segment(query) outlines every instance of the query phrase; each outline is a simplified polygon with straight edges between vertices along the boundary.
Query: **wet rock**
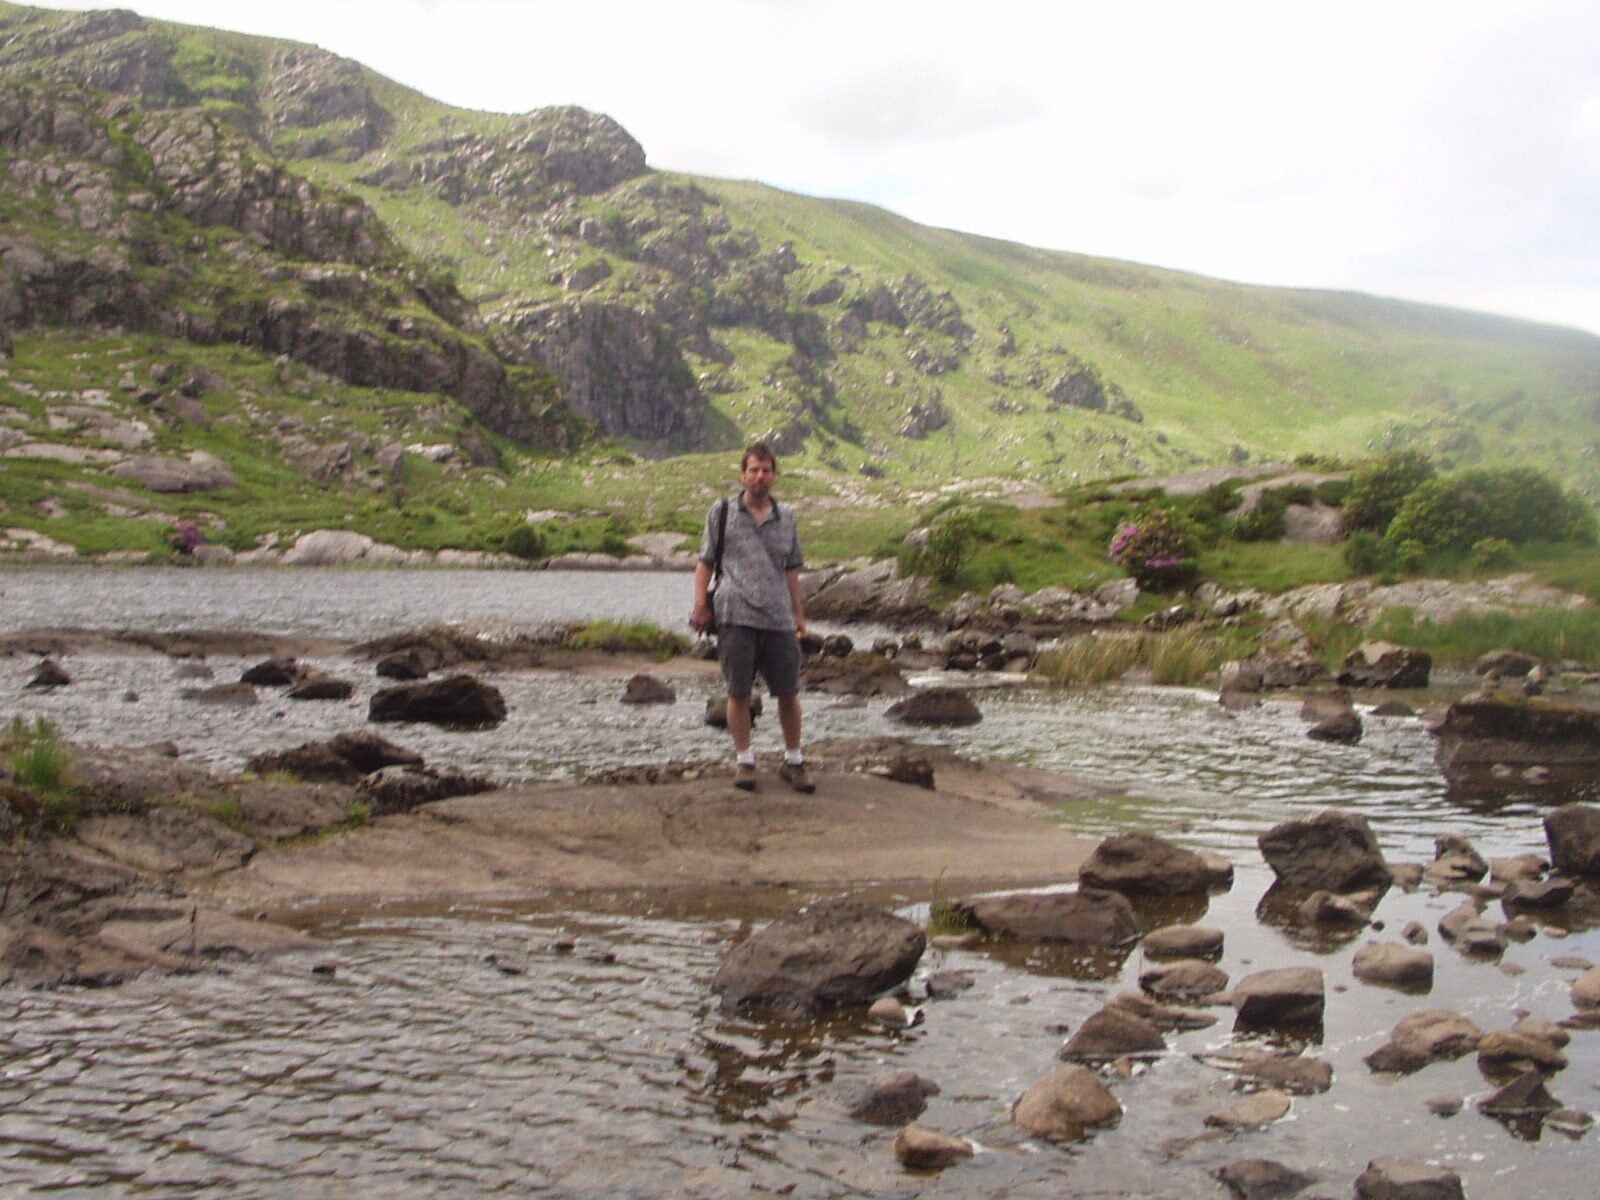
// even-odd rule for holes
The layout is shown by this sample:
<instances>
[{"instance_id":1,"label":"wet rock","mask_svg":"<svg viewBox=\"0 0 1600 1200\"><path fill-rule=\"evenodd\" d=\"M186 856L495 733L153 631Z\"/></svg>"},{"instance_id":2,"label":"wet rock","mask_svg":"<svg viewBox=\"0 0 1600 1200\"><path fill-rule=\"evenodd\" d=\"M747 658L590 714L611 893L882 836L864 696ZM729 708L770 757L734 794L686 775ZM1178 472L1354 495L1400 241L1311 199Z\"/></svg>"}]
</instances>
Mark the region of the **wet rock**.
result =
<instances>
[{"instance_id":1,"label":"wet rock","mask_svg":"<svg viewBox=\"0 0 1600 1200\"><path fill-rule=\"evenodd\" d=\"M707 699L703 721L705 725L715 728L725 729L727 727L726 696L714 696ZM753 721L760 717L763 711L763 701L760 693L752 693L750 700L750 714Z\"/></svg>"},{"instance_id":2,"label":"wet rock","mask_svg":"<svg viewBox=\"0 0 1600 1200\"><path fill-rule=\"evenodd\" d=\"M1198 855L1157 837L1143 833L1124 833L1107 838L1100 843L1080 869L1079 878L1084 886L1121 892L1125 894L1166 896L1203 894L1210 889L1211 874Z\"/></svg>"},{"instance_id":3,"label":"wet rock","mask_svg":"<svg viewBox=\"0 0 1600 1200\"><path fill-rule=\"evenodd\" d=\"M1455 1172L1401 1159L1384 1158L1370 1161L1366 1169L1357 1179L1355 1185L1356 1200L1465 1200L1461 1179Z\"/></svg>"},{"instance_id":4,"label":"wet rock","mask_svg":"<svg viewBox=\"0 0 1600 1200\"><path fill-rule=\"evenodd\" d=\"M1402 938L1413 945L1422 945L1427 943L1429 939L1428 930L1419 922L1414 920L1409 922L1400 930Z\"/></svg>"},{"instance_id":5,"label":"wet rock","mask_svg":"<svg viewBox=\"0 0 1600 1200\"><path fill-rule=\"evenodd\" d=\"M214 678L214 673L211 668L202 662L182 662L175 667L172 677L176 679L204 679L208 680Z\"/></svg>"},{"instance_id":6,"label":"wet rock","mask_svg":"<svg viewBox=\"0 0 1600 1200\"><path fill-rule=\"evenodd\" d=\"M896 996L885 996L873 1001L868 1010L868 1017L880 1025L895 1029L905 1029L914 1023L916 1010L907 1008Z\"/></svg>"},{"instance_id":7,"label":"wet rock","mask_svg":"<svg viewBox=\"0 0 1600 1200\"><path fill-rule=\"evenodd\" d=\"M1417 716L1415 708L1403 701L1391 698L1380 703L1372 709L1372 715L1387 718L1408 718Z\"/></svg>"},{"instance_id":8,"label":"wet rock","mask_svg":"<svg viewBox=\"0 0 1600 1200\"><path fill-rule=\"evenodd\" d=\"M221 706L249 706L258 703L258 698L255 688L251 685L243 682L235 684L222 684L204 688L190 688L180 689L178 693L180 698L206 705Z\"/></svg>"},{"instance_id":9,"label":"wet rock","mask_svg":"<svg viewBox=\"0 0 1600 1200\"><path fill-rule=\"evenodd\" d=\"M820 901L774 921L733 949L721 964L711 985L725 1008L764 1007L789 1012L808 1012L834 1007L863 1004L909 979L926 946L926 936L919 926L852 898Z\"/></svg>"},{"instance_id":10,"label":"wet rock","mask_svg":"<svg viewBox=\"0 0 1600 1200\"><path fill-rule=\"evenodd\" d=\"M1256 1052L1246 1055L1237 1065L1237 1074L1296 1095L1320 1094L1329 1090L1333 1080L1332 1066L1322 1059L1301 1055Z\"/></svg>"},{"instance_id":11,"label":"wet rock","mask_svg":"<svg viewBox=\"0 0 1600 1200\"><path fill-rule=\"evenodd\" d=\"M1158 929L1146 935L1142 943L1143 952L1150 958L1214 959L1220 956L1223 948L1224 936L1221 930L1201 926L1173 925Z\"/></svg>"},{"instance_id":12,"label":"wet rock","mask_svg":"<svg viewBox=\"0 0 1600 1200\"><path fill-rule=\"evenodd\" d=\"M1283 1092L1268 1088L1252 1094L1220 1110L1208 1114L1203 1121L1208 1126L1238 1131L1261 1128L1278 1120L1287 1115L1291 1107L1290 1097Z\"/></svg>"},{"instance_id":13,"label":"wet rock","mask_svg":"<svg viewBox=\"0 0 1600 1200\"><path fill-rule=\"evenodd\" d=\"M983 719L980 710L965 691L953 688L936 687L916 692L890 706L886 712L888 717L906 724L945 727L974 725Z\"/></svg>"},{"instance_id":14,"label":"wet rock","mask_svg":"<svg viewBox=\"0 0 1600 1200\"><path fill-rule=\"evenodd\" d=\"M1463 902L1440 920L1438 928L1447 941L1465 953L1491 955L1503 952L1507 944L1505 936L1482 916L1477 902L1469 899Z\"/></svg>"},{"instance_id":15,"label":"wet rock","mask_svg":"<svg viewBox=\"0 0 1600 1200\"><path fill-rule=\"evenodd\" d=\"M1600 807L1570 803L1543 818L1552 867L1563 874L1600 878Z\"/></svg>"},{"instance_id":16,"label":"wet rock","mask_svg":"<svg viewBox=\"0 0 1600 1200\"><path fill-rule=\"evenodd\" d=\"M1324 890L1314 892L1296 907L1296 916L1300 922L1309 925L1360 927L1366 925L1370 918L1372 910L1371 903L1363 898L1335 894Z\"/></svg>"},{"instance_id":17,"label":"wet rock","mask_svg":"<svg viewBox=\"0 0 1600 1200\"><path fill-rule=\"evenodd\" d=\"M1139 977L1140 987L1153 995L1164 998L1196 999L1214 995L1227 988L1228 974L1211 963L1200 960L1178 960L1142 972Z\"/></svg>"},{"instance_id":18,"label":"wet rock","mask_svg":"<svg viewBox=\"0 0 1600 1200\"><path fill-rule=\"evenodd\" d=\"M1523 677L1540 665L1540 660L1530 655L1510 650L1498 650L1485 653L1476 660L1472 667L1472 672L1490 679Z\"/></svg>"},{"instance_id":19,"label":"wet rock","mask_svg":"<svg viewBox=\"0 0 1600 1200\"><path fill-rule=\"evenodd\" d=\"M284 687L292 685L299 680L303 671L297 660L291 657L279 657L275 656L254 665L243 672L239 682L264 687Z\"/></svg>"},{"instance_id":20,"label":"wet rock","mask_svg":"<svg viewBox=\"0 0 1600 1200\"><path fill-rule=\"evenodd\" d=\"M1257 841L1262 853L1282 884L1290 888L1347 892L1366 886L1387 886L1391 876L1373 833L1365 818L1328 810L1311 819L1287 821L1263 833Z\"/></svg>"},{"instance_id":21,"label":"wet rock","mask_svg":"<svg viewBox=\"0 0 1600 1200\"><path fill-rule=\"evenodd\" d=\"M1545 1116L1542 1123L1544 1128L1553 1129L1574 1138L1580 1137L1594 1125L1594 1119L1588 1112L1567 1108L1559 1108Z\"/></svg>"},{"instance_id":22,"label":"wet rock","mask_svg":"<svg viewBox=\"0 0 1600 1200\"><path fill-rule=\"evenodd\" d=\"M971 989L975 985L976 977L972 971L953 969L947 969L934 972L928 976L925 984L929 998L935 1000L949 998Z\"/></svg>"},{"instance_id":23,"label":"wet rock","mask_svg":"<svg viewBox=\"0 0 1600 1200\"><path fill-rule=\"evenodd\" d=\"M1522 1034L1539 1039L1559 1049L1569 1044L1571 1036L1568 1030L1556 1023L1548 1020L1530 1017L1519 1021L1512 1027L1512 1032Z\"/></svg>"},{"instance_id":24,"label":"wet rock","mask_svg":"<svg viewBox=\"0 0 1600 1200\"><path fill-rule=\"evenodd\" d=\"M1570 992L1572 1001L1581 1009L1600 1007L1600 966L1594 966L1585 971L1572 985Z\"/></svg>"},{"instance_id":25,"label":"wet rock","mask_svg":"<svg viewBox=\"0 0 1600 1200\"><path fill-rule=\"evenodd\" d=\"M402 650L380 657L375 666L375 673L381 677L405 681L425 679L429 673L429 667L415 650Z\"/></svg>"},{"instance_id":26,"label":"wet rock","mask_svg":"<svg viewBox=\"0 0 1600 1200\"><path fill-rule=\"evenodd\" d=\"M1490 860L1489 869L1491 879L1506 884L1536 881L1548 870L1549 864L1539 855L1529 853L1511 857Z\"/></svg>"},{"instance_id":27,"label":"wet rock","mask_svg":"<svg viewBox=\"0 0 1600 1200\"><path fill-rule=\"evenodd\" d=\"M1207 850L1196 851L1207 873L1209 890L1224 891L1231 889L1234 879L1234 868L1232 863L1224 856L1216 852Z\"/></svg>"},{"instance_id":28,"label":"wet rock","mask_svg":"<svg viewBox=\"0 0 1600 1200\"><path fill-rule=\"evenodd\" d=\"M676 701L676 693L672 687L648 674L636 674L628 679L621 701L625 704L669 704Z\"/></svg>"},{"instance_id":29,"label":"wet rock","mask_svg":"<svg viewBox=\"0 0 1600 1200\"><path fill-rule=\"evenodd\" d=\"M838 1090L837 1099L844 1111L855 1120L878 1125L903 1125L914 1120L925 1110L928 1098L939 1094L940 1088L934 1081L910 1069L878 1073L865 1080L848 1083Z\"/></svg>"},{"instance_id":30,"label":"wet rock","mask_svg":"<svg viewBox=\"0 0 1600 1200\"><path fill-rule=\"evenodd\" d=\"M1545 1077L1539 1069L1530 1068L1477 1104L1477 1109L1486 1115L1498 1118L1521 1118L1542 1116L1560 1108L1561 1104L1551 1096L1545 1087Z\"/></svg>"},{"instance_id":31,"label":"wet rock","mask_svg":"<svg viewBox=\"0 0 1600 1200\"><path fill-rule=\"evenodd\" d=\"M1427 990L1432 987L1434 972L1434 957L1427 952L1396 944L1374 942L1361 947L1353 957L1353 974L1364 983L1385 985L1405 989Z\"/></svg>"},{"instance_id":32,"label":"wet rock","mask_svg":"<svg viewBox=\"0 0 1600 1200\"><path fill-rule=\"evenodd\" d=\"M470 676L457 674L440 679L403 684L380 690L371 698L368 718L374 721L423 722L452 728L475 729L497 725L505 719L507 707L499 690Z\"/></svg>"},{"instance_id":33,"label":"wet rock","mask_svg":"<svg viewBox=\"0 0 1600 1200\"><path fill-rule=\"evenodd\" d=\"M1435 758L1441 770L1452 784L1476 785L1493 782L1493 768L1502 765L1516 774L1532 767L1548 768L1551 780L1569 780L1580 783L1593 779L1600 768L1600 712L1547 700L1506 696L1500 693L1480 693L1453 703L1433 731L1438 739Z\"/></svg>"},{"instance_id":34,"label":"wet rock","mask_svg":"<svg viewBox=\"0 0 1600 1200\"><path fill-rule=\"evenodd\" d=\"M1486 874L1489 866L1464 837L1448 835L1435 839L1435 859L1424 867L1423 877L1425 881L1437 887L1452 887L1477 882Z\"/></svg>"},{"instance_id":35,"label":"wet rock","mask_svg":"<svg viewBox=\"0 0 1600 1200\"><path fill-rule=\"evenodd\" d=\"M1575 893L1575 885L1568 879L1553 876L1542 880L1526 882L1518 881L1508 884L1501 898L1504 909L1550 909L1563 907L1570 902Z\"/></svg>"},{"instance_id":36,"label":"wet rock","mask_svg":"<svg viewBox=\"0 0 1600 1200\"><path fill-rule=\"evenodd\" d=\"M893 1147L896 1158L907 1167L915 1169L943 1169L974 1155L973 1146L965 1140L910 1125L897 1134Z\"/></svg>"},{"instance_id":37,"label":"wet rock","mask_svg":"<svg viewBox=\"0 0 1600 1200\"><path fill-rule=\"evenodd\" d=\"M1167 1047L1160 1032L1149 1022L1125 1008L1113 1005L1102 1009L1090 1016L1073 1035L1059 1053L1062 1060L1099 1062L1126 1056L1143 1056L1162 1053Z\"/></svg>"},{"instance_id":38,"label":"wet rock","mask_svg":"<svg viewBox=\"0 0 1600 1200\"><path fill-rule=\"evenodd\" d=\"M1463 1109L1464 1103L1460 1096L1441 1095L1430 1098L1424 1102L1424 1106L1435 1115L1446 1118L1456 1115Z\"/></svg>"},{"instance_id":39,"label":"wet rock","mask_svg":"<svg viewBox=\"0 0 1600 1200\"><path fill-rule=\"evenodd\" d=\"M423 756L398 745L369 730L357 730L336 735L325 744L362 774L394 766L417 767L423 766Z\"/></svg>"},{"instance_id":40,"label":"wet rock","mask_svg":"<svg viewBox=\"0 0 1600 1200\"><path fill-rule=\"evenodd\" d=\"M1236 1200L1289 1200L1317 1181L1317 1176L1294 1169L1274 1160L1262 1159L1239 1160L1216 1169L1212 1173L1229 1191Z\"/></svg>"},{"instance_id":41,"label":"wet rock","mask_svg":"<svg viewBox=\"0 0 1600 1200\"><path fill-rule=\"evenodd\" d=\"M1130 944L1139 937L1135 914L1128 900L1119 893L1081 889L1075 892L1049 893L1018 893L956 901L953 905L954 912L985 932L1026 940L1052 941L1077 945L1114 947Z\"/></svg>"},{"instance_id":42,"label":"wet rock","mask_svg":"<svg viewBox=\"0 0 1600 1200\"><path fill-rule=\"evenodd\" d=\"M1422 864L1414 863L1388 864L1391 876L1395 885L1406 891L1414 891L1422 882L1424 868Z\"/></svg>"},{"instance_id":43,"label":"wet rock","mask_svg":"<svg viewBox=\"0 0 1600 1200\"><path fill-rule=\"evenodd\" d=\"M904 696L911 691L910 684L897 666L881 655L857 651L842 658L814 657L805 664L802 675L803 687L833 695L871 696Z\"/></svg>"},{"instance_id":44,"label":"wet rock","mask_svg":"<svg viewBox=\"0 0 1600 1200\"><path fill-rule=\"evenodd\" d=\"M1324 978L1319 968L1297 967L1261 971L1245 976L1234 988L1232 998L1239 1025L1251 1027L1306 1027L1322 1023L1325 1001Z\"/></svg>"},{"instance_id":45,"label":"wet rock","mask_svg":"<svg viewBox=\"0 0 1600 1200\"><path fill-rule=\"evenodd\" d=\"M319 672L313 671L308 673L287 692L288 699L307 701L324 700L344 700L350 698L354 692L353 683Z\"/></svg>"},{"instance_id":46,"label":"wet rock","mask_svg":"<svg viewBox=\"0 0 1600 1200\"><path fill-rule=\"evenodd\" d=\"M51 690L72 684L72 676L52 659L46 657L39 664L33 675L24 686L29 689L42 690Z\"/></svg>"},{"instance_id":47,"label":"wet rock","mask_svg":"<svg viewBox=\"0 0 1600 1200\"><path fill-rule=\"evenodd\" d=\"M1363 1058L1371 1070L1382 1072L1407 1073L1415 1071L1436 1060L1459 1058L1476 1049L1483 1035L1481 1029L1470 1020L1453 1011L1440 1009L1416 1012L1402 1019L1393 1030L1387 1043Z\"/></svg>"},{"instance_id":48,"label":"wet rock","mask_svg":"<svg viewBox=\"0 0 1600 1200\"><path fill-rule=\"evenodd\" d=\"M1351 708L1336 714L1325 717L1317 721L1307 729L1306 734L1311 739L1341 744L1354 744L1360 742L1363 732L1363 726L1359 715Z\"/></svg>"},{"instance_id":49,"label":"wet rock","mask_svg":"<svg viewBox=\"0 0 1600 1200\"><path fill-rule=\"evenodd\" d=\"M1191 1030L1206 1028L1217 1023L1218 1018L1212 1013L1203 1010L1164 1004L1140 992L1128 991L1116 994L1108 1003L1108 1007L1116 1007L1131 1012L1159 1030L1168 1031Z\"/></svg>"},{"instance_id":50,"label":"wet rock","mask_svg":"<svg viewBox=\"0 0 1600 1200\"><path fill-rule=\"evenodd\" d=\"M375 815L410 811L420 805L456 796L477 794L494 789L496 785L491 780L478 776L420 766L388 766L361 777L356 789L369 800Z\"/></svg>"},{"instance_id":51,"label":"wet rock","mask_svg":"<svg viewBox=\"0 0 1600 1200\"><path fill-rule=\"evenodd\" d=\"M1531 1033L1509 1030L1486 1033L1481 1039L1477 1049L1480 1066L1488 1069L1534 1068L1544 1072L1560 1071L1566 1067L1567 1059L1555 1044Z\"/></svg>"},{"instance_id":52,"label":"wet rock","mask_svg":"<svg viewBox=\"0 0 1600 1200\"><path fill-rule=\"evenodd\" d=\"M141 871L164 874L190 870L211 871L237 869L256 851L254 841L204 812L178 805L162 805L136 815L114 814L81 822L77 831L78 841Z\"/></svg>"},{"instance_id":53,"label":"wet rock","mask_svg":"<svg viewBox=\"0 0 1600 1200\"><path fill-rule=\"evenodd\" d=\"M1345 657L1337 682L1343 686L1367 688L1424 688L1428 686L1431 669L1431 656L1420 650L1377 641L1361 643Z\"/></svg>"},{"instance_id":54,"label":"wet rock","mask_svg":"<svg viewBox=\"0 0 1600 1200\"><path fill-rule=\"evenodd\" d=\"M1031 1086L1012 1108L1012 1120L1031 1136L1063 1140L1080 1140L1091 1130L1116 1124L1122 1115L1122 1107L1096 1074L1083 1066L1068 1065L1057 1068Z\"/></svg>"},{"instance_id":55,"label":"wet rock","mask_svg":"<svg viewBox=\"0 0 1600 1200\"><path fill-rule=\"evenodd\" d=\"M248 770L263 775L282 771L306 781L354 784L364 776L388 767L422 767L424 759L420 756L367 730L341 734L325 742L305 743L287 750L263 753L249 760Z\"/></svg>"},{"instance_id":56,"label":"wet rock","mask_svg":"<svg viewBox=\"0 0 1600 1200\"><path fill-rule=\"evenodd\" d=\"M931 790L935 788L935 772L932 764L927 758L911 753L903 753L892 756L886 761L871 768L874 773L894 781Z\"/></svg>"}]
</instances>

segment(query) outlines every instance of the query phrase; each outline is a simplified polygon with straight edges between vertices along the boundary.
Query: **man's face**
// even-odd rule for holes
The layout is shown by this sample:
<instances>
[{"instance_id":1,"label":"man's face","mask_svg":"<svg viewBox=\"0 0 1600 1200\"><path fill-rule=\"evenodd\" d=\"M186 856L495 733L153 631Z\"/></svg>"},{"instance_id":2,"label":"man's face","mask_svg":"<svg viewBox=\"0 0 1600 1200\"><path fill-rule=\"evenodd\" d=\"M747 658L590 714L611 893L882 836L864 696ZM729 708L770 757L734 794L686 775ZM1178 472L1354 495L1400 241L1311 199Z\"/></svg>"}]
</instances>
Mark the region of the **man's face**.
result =
<instances>
[{"instance_id":1,"label":"man's face","mask_svg":"<svg viewBox=\"0 0 1600 1200\"><path fill-rule=\"evenodd\" d=\"M775 479L776 469L772 461L753 457L749 457L740 472L741 481L747 494L757 500L765 499L769 494Z\"/></svg>"}]
</instances>

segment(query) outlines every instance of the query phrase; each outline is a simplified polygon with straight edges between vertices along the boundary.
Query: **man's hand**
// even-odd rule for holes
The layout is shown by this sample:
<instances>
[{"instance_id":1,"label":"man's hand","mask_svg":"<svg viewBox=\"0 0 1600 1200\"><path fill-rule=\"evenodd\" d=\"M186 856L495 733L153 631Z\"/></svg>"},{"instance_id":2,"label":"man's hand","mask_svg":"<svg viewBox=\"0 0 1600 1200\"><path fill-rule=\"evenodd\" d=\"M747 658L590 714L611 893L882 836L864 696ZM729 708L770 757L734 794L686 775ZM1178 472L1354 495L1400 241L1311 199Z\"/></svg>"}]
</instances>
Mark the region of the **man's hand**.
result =
<instances>
[{"instance_id":1,"label":"man's hand","mask_svg":"<svg viewBox=\"0 0 1600 1200\"><path fill-rule=\"evenodd\" d=\"M807 631L806 621L802 618L798 618L795 623L795 633L797 638L804 637Z\"/></svg>"},{"instance_id":2,"label":"man's hand","mask_svg":"<svg viewBox=\"0 0 1600 1200\"><path fill-rule=\"evenodd\" d=\"M702 601L696 604L692 610L689 619L689 625L698 633L704 633L710 628L714 621L714 615L712 607L709 602Z\"/></svg>"}]
</instances>

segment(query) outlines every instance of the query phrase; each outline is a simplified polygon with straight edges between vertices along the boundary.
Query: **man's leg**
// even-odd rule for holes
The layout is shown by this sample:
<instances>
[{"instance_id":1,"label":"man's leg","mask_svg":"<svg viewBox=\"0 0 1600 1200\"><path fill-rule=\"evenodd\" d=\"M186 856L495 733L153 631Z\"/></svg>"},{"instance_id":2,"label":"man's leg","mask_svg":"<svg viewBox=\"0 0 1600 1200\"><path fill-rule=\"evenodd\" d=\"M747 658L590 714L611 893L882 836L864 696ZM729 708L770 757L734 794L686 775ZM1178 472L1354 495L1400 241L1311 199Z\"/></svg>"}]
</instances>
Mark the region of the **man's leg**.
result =
<instances>
[{"instance_id":1,"label":"man's leg","mask_svg":"<svg viewBox=\"0 0 1600 1200\"><path fill-rule=\"evenodd\" d=\"M726 703L727 728L732 738L736 751L741 758L750 749L752 724L750 699L748 695L742 698L728 697Z\"/></svg>"},{"instance_id":2,"label":"man's leg","mask_svg":"<svg viewBox=\"0 0 1600 1200\"><path fill-rule=\"evenodd\" d=\"M750 748L751 732L750 698L755 672L756 648L753 637L754 631L740 626L728 626L719 630L719 657L728 696L725 708L728 728L736 750L734 785L743 790L755 790L756 774L753 754Z\"/></svg>"},{"instance_id":3,"label":"man's leg","mask_svg":"<svg viewBox=\"0 0 1600 1200\"><path fill-rule=\"evenodd\" d=\"M802 722L799 689L801 663L798 643L793 634L773 633L767 637L762 662L763 674L777 703L780 724L785 742L785 761L779 772L780 776L798 791L809 793L816 790L804 766L801 748Z\"/></svg>"},{"instance_id":4,"label":"man's leg","mask_svg":"<svg viewBox=\"0 0 1600 1200\"><path fill-rule=\"evenodd\" d=\"M777 698L778 713L786 750L797 755L801 750L802 738L802 713L798 693ZM745 706L746 732L746 744L748 744L748 701ZM730 700L730 713L729 728L733 729Z\"/></svg>"}]
</instances>

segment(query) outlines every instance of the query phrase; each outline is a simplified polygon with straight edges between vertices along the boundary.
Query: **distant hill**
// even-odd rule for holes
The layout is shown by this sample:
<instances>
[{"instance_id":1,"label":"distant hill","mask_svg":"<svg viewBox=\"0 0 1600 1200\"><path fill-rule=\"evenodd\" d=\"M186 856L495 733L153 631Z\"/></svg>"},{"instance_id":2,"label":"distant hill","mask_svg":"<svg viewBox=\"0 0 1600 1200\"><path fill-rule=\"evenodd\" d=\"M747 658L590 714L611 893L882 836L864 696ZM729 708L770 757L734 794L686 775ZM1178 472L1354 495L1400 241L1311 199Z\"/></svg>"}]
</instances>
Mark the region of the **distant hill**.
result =
<instances>
[{"instance_id":1,"label":"distant hill","mask_svg":"<svg viewBox=\"0 0 1600 1200\"><path fill-rule=\"evenodd\" d=\"M650 169L644 149L612 119L569 107L510 116L454 109L314 46L152 21L121 11L70 14L0 3L0 326L12 338L106 331L286 358L317 374L300 388L346 390L291 440L305 461L346 438L340 407L411 405L425 416L394 424L393 444L476 439L487 449L462 458L487 467L498 453L545 455L611 438L656 464L640 469L668 486L705 471L749 435L770 435L820 495L917 494L957 479L1012 480L1047 488L1082 480L1323 453L1351 456L1416 445L1451 463L1530 460L1600 496L1600 339L1573 330L1348 293L1254 287L929 228L871 206ZM366 434L343 471L324 467L309 482L337 489L387 442ZM549 467L576 488L577 462ZM80 185L62 194L62 168Z\"/></svg>"}]
</instances>

